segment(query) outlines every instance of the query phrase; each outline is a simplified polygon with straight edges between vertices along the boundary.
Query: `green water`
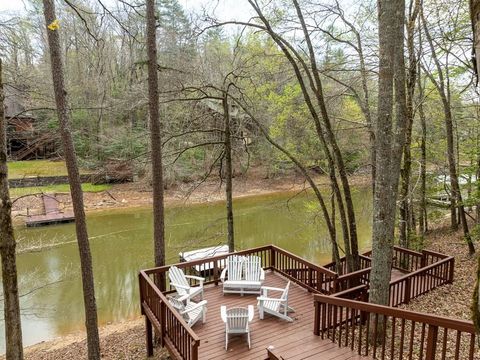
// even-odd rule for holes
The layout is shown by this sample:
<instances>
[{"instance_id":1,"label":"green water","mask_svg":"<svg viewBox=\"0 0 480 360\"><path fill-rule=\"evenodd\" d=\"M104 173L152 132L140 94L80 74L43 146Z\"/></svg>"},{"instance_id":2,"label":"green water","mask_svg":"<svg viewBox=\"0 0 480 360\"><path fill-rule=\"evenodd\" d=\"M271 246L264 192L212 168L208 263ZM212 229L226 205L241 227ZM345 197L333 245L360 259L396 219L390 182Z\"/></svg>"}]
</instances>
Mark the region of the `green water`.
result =
<instances>
[{"instance_id":1,"label":"green water","mask_svg":"<svg viewBox=\"0 0 480 360\"><path fill-rule=\"evenodd\" d=\"M75 241L73 223L39 228L17 227L16 232L20 249L39 247L44 250L20 253L17 260L21 295L22 319L24 343L28 345L83 329L84 322L78 250ZM97 305L101 325L139 316L137 274L140 269L151 267L153 263L152 226L152 212L150 208L138 209L120 209L88 214L88 224L94 268ZM326 228L318 213L314 199L310 194L278 193L272 195L258 196L239 199L234 201L236 248L243 249L273 243L315 263L322 264L330 260L330 252ZM224 243L226 238L225 208L224 203L205 204L168 207L166 213L166 250L168 263L178 262L178 252ZM354 191L358 229L361 250L369 247L371 228L371 195L367 188L359 188ZM4 332L1 328L0 348L4 348Z\"/></svg>"}]
</instances>

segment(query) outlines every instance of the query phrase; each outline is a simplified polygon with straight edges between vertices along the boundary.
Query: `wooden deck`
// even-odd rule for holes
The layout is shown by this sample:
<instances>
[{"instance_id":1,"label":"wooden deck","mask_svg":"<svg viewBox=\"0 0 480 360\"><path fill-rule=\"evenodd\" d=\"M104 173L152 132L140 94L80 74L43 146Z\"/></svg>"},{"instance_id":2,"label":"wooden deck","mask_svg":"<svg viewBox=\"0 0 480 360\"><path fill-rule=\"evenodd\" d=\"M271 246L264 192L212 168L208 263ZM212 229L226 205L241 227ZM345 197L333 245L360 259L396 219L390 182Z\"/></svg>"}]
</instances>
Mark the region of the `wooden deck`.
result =
<instances>
[{"instance_id":1,"label":"wooden deck","mask_svg":"<svg viewBox=\"0 0 480 360\"><path fill-rule=\"evenodd\" d=\"M373 320L377 325L373 329L378 336L381 326L391 330L390 334L384 331L384 344L390 341L388 358L396 358L398 347L401 354L411 354L417 343L426 351L426 358L420 354L419 359L436 360L447 355L446 339L455 344L454 351L466 355L455 358L474 360L475 331L471 322L465 322L397 309L396 307L440 286L453 283L454 267L454 257L427 250L419 252L394 246L389 306L376 306L368 303L371 263L368 252L361 256L361 270L340 275L330 270L333 265L319 266L273 245L265 246L235 252L239 255L260 257L267 274L265 285L283 288L288 279L292 280L288 304L297 311L289 315L295 320L291 323L267 315L263 321L256 315L251 325L252 348L249 350L245 336L230 336L228 352L224 349L225 341L225 329L220 317L220 305L230 307L256 305L256 295L223 295L219 272L224 268L227 255L221 255L193 261L174 264L188 274L200 275L198 270L209 264L209 270L201 273L205 280L205 298L208 302L207 322L190 328L182 317L168 302L166 295L175 291L171 284L163 282L168 276L170 265L139 271L139 284L142 313L145 317L147 356L153 355L153 327L159 336L161 346L165 346L173 359L197 360L202 359L267 359L271 360L292 359L361 359L360 354L373 356L369 349L368 326ZM379 325L380 314L390 322ZM342 268L346 268L346 262L342 258ZM404 326L406 321L414 331ZM461 352L466 345L468 353ZM399 339L399 347L394 342Z\"/></svg>"},{"instance_id":2,"label":"wooden deck","mask_svg":"<svg viewBox=\"0 0 480 360\"><path fill-rule=\"evenodd\" d=\"M220 317L220 306L224 304L228 307L254 305L256 309L256 295L249 295L241 296L237 294L223 294L221 286L210 285L206 287L204 297L208 302L207 322L203 324L199 323L192 328L200 338L199 359L267 359L267 348L273 348L272 352L286 359L367 359L357 355L349 349L340 348L329 340L324 340L313 334L313 294L297 285L292 283L289 294L289 305L295 309L295 313L289 314L295 321L291 323L266 314L264 320L260 320L256 310L255 318L251 324L251 340L252 348L249 350L245 335L230 335L228 352L225 348L225 327ZM266 275L265 286L284 287L288 281L282 276L269 271Z\"/></svg>"},{"instance_id":3,"label":"wooden deck","mask_svg":"<svg viewBox=\"0 0 480 360\"><path fill-rule=\"evenodd\" d=\"M54 194L46 194L42 195L42 199L44 207L44 214L40 215L32 215L27 217L26 222L27 227L33 227L49 225L63 223L74 222L75 220L74 214L71 212L63 212L59 209L58 204L58 200L56 199Z\"/></svg>"}]
</instances>

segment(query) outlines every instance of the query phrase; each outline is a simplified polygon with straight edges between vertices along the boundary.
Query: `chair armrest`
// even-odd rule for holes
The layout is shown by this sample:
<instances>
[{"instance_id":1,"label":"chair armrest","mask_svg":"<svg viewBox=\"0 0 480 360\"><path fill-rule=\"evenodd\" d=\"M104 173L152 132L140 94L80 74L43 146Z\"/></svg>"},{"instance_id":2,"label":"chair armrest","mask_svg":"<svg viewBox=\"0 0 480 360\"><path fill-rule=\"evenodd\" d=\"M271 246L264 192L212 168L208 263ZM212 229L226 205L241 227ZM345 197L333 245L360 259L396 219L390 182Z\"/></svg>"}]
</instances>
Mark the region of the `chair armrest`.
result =
<instances>
[{"instance_id":1,"label":"chair armrest","mask_svg":"<svg viewBox=\"0 0 480 360\"><path fill-rule=\"evenodd\" d=\"M201 302L197 303L191 307L181 312L181 314L184 314L194 310L200 307L204 307L207 303L207 300L202 300Z\"/></svg>"},{"instance_id":2,"label":"chair armrest","mask_svg":"<svg viewBox=\"0 0 480 360\"><path fill-rule=\"evenodd\" d=\"M174 283L171 283L169 284L175 287L179 287L178 288L187 290L191 288L190 286L187 286Z\"/></svg>"},{"instance_id":3,"label":"chair armrest","mask_svg":"<svg viewBox=\"0 0 480 360\"><path fill-rule=\"evenodd\" d=\"M221 282L223 283L225 280L228 267L225 267L222 271L220 277Z\"/></svg>"},{"instance_id":4,"label":"chair armrest","mask_svg":"<svg viewBox=\"0 0 480 360\"><path fill-rule=\"evenodd\" d=\"M190 298L191 295L187 293L187 294L184 295L177 298L177 300L181 301L182 302Z\"/></svg>"},{"instance_id":5,"label":"chair armrest","mask_svg":"<svg viewBox=\"0 0 480 360\"><path fill-rule=\"evenodd\" d=\"M251 322L253 320L254 316L254 309L253 305L248 305L248 321Z\"/></svg>"},{"instance_id":6,"label":"chair armrest","mask_svg":"<svg viewBox=\"0 0 480 360\"><path fill-rule=\"evenodd\" d=\"M226 323L227 319L226 308L226 306L222 305L220 308L221 318L224 323Z\"/></svg>"},{"instance_id":7,"label":"chair armrest","mask_svg":"<svg viewBox=\"0 0 480 360\"><path fill-rule=\"evenodd\" d=\"M257 297L257 300L260 301L269 301L282 302L286 302L286 300L282 299L275 298L271 298L263 296Z\"/></svg>"},{"instance_id":8,"label":"chair armrest","mask_svg":"<svg viewBox=\"0 0 480 360\"><path fill-rule=\"evenodd\" d=\"M286 289L272 287L264 286L262 286L261 288L262 292L263 290L272 291L277 291L282 292Z\"/></svg>"},{"instance_id":9,"label":"chair armrest","mask_svg":"<svg viewBox=\"0 0 480 360\"><path fill-rule=\"evenodd\" d=\"M205 278L197 276L189 275L185 275L186 278L193 279L199 281L202 285L205 280Z\"/></svg>"}]
</instances>

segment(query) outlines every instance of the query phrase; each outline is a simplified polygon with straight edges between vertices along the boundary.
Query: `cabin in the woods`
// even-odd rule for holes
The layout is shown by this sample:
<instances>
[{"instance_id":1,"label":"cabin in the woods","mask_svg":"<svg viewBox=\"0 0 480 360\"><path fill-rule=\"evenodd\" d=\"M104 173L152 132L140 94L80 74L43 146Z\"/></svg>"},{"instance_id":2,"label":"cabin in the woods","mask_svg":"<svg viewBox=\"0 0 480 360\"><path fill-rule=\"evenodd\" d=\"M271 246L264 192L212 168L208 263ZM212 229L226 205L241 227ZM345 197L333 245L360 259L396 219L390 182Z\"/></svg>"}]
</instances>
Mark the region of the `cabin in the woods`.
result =
<instances>
[{"instance_id":1,"label":"cabin in the woods","mask_svg":"<svg viewBox=\"0 0 480 360\"><path fill-rule=\"evenodd\" d=\"M55 135L48 131L42 130L38 125L37 120L27 109L25 105L26 101L21 88L10 85L5 85L5 115L7 123L7 154L11 160L18 160L41 159L55 157L57 148Z\"/></svg>"}]
</instances>

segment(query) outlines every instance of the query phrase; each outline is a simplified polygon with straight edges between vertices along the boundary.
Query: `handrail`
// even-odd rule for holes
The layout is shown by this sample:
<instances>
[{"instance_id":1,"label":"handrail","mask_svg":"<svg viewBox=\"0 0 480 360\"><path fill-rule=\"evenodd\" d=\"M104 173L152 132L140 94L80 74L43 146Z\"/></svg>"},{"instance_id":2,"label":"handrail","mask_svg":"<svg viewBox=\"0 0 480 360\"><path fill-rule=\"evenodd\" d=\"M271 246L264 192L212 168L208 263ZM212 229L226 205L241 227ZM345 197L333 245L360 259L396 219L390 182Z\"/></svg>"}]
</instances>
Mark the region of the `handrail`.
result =
<instances>
[{"instance_id":1,"label":"handrail","mask_svg":"<svg viewBox=\"0 0 480 360\"><path fill-rule=\"evenodd\" d=\"M419 322L424 322L434 326L445 327L452 329L475 334L475 329L473 323L465 320L455 319L442 316L423 313L387 306L347 299L331 296L316 294L314 294L314 301L328 304L346 307L362 311L380 314L378 315L392 316L396 318Z\"/></svg>"},{"instance_id":2,"label":"handrail","mask_svg":"<svg viewBox=\"0 0 480 360\"><path fill-rule=\"evenodd\" d=\"M391 284L394 284L402 281L406 279L407 278L420 274L434 268L439 267L437 266L451 261L455 259L452 257L447 257L435 263L428 265L417 270L406 274L397 279L392 281Z\"/></svg>"},{"instance_id":3,"label":"handrail","mask_svg":"<svg viewBox=\"0 0 480 360\"><path fill-rule=\"evenodd\" d=\"M147 356L153 355L153 339L151 326L154 326L160 338L161 344L169 349L171 353L178 354L179 358L189 360L198 360L198 348L200 344L200 338L188 325L182 317L170 304L168 300L148 275L144 271L140 271L139 275L142 313L146 316L147 350ZM153 291L154 296L148 296L148 291Z\"/></svg>"},{"instance_id":4,"label":"handrail","mask_svg":"<svg viewBox=\"0 0 480 360\"><path fill-rule=\"evenodd\" d=\"M330 270L322 266L319 266L312 263L290 252L280 248L274 245L271 245L271 249L272 248L277 252L281 253L288 256L293 259L307 265L313 269L319 271L323 272L323 273L328 275L331 277L335 277L337 276L336 272Z\"/></svg>"},{"instance_id":5,"label":"handrail","mask_svg":"<svg viewBox=\"0 0 480 360\"><path fill-rule=\"evenodd\" d=\"M360 355L384 359L396 359L411 358L430 360L450 358L473 360L475 355L475 330L472 322L412 311L331 296L314 294L315 311L314 324L314 333L322 338L326 337L340 346L349 347Z\"/></svg>"}]
</instances>

